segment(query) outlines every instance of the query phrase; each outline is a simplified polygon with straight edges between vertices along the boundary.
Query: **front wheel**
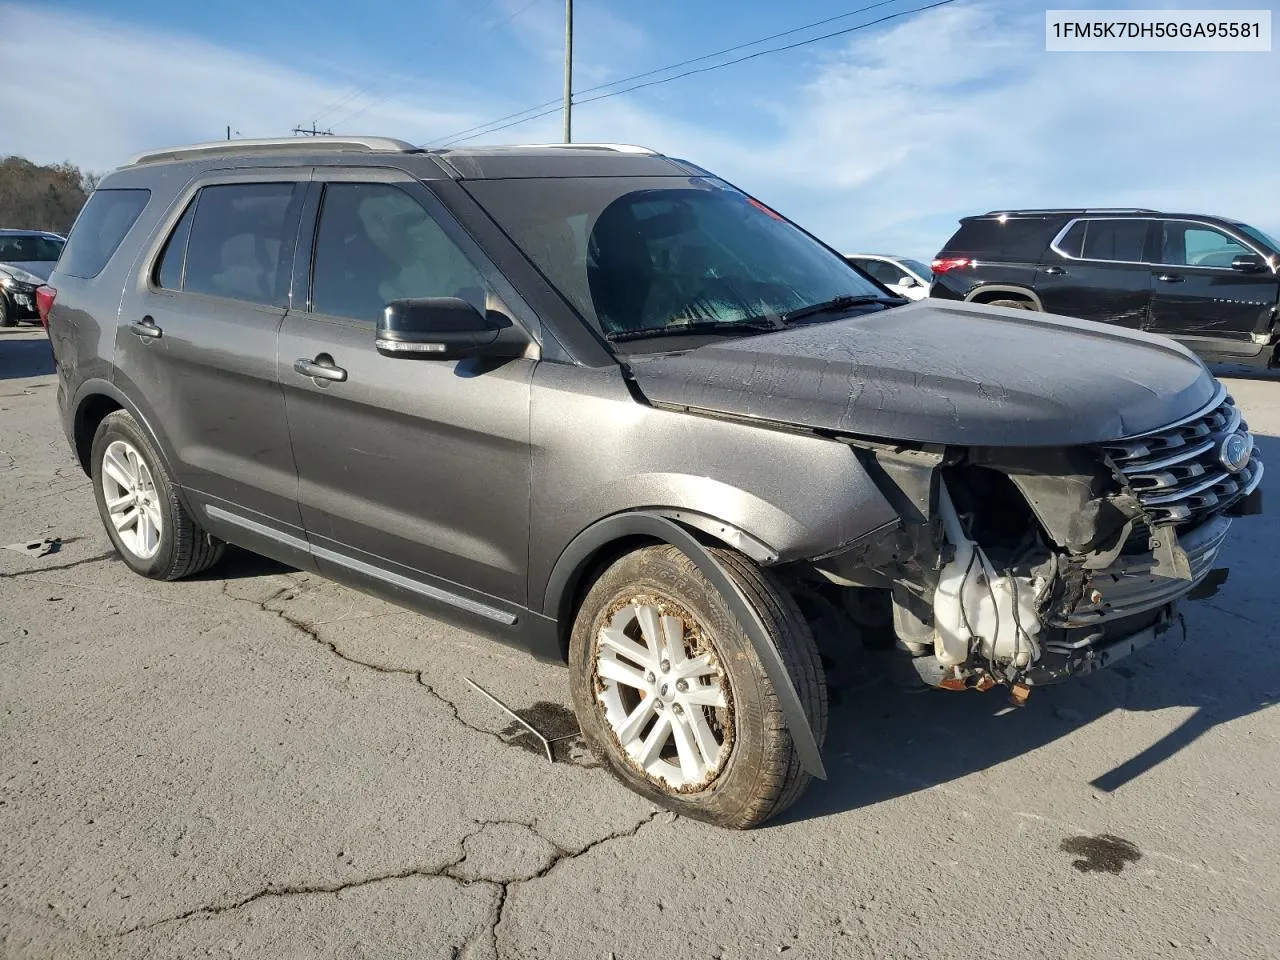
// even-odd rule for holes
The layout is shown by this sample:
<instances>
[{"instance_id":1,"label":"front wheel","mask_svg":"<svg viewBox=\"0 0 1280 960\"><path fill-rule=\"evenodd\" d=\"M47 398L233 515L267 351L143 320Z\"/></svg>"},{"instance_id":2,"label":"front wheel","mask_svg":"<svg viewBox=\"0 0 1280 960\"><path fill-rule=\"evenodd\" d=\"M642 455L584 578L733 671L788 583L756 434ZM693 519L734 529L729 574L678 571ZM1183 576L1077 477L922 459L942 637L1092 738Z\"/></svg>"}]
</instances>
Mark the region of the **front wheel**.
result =
<instances>
[{"instance_id":1,"label":"front wheel","mask_svg":"<svg viewBox=\"0 0 1280 960\"><path fill-rule=\"evenodd\" d=\"M13 318L6 298L0 294L0 327L12 327L18 324Z\"/></svg>"},{"instance_id":2,"label":"front wheel","mask_svg":"<svg viewBox=\"0 0 1280 960\"><path fill-rule=\"evenodd\" d=\"M216 563L223 553L224 544L201 529L179 501L174 484L148 437L129 413L121 409L106 416L97 429L92 446L92 482L101 519L118 553L135 572L155 580L176 580L202 571Z\"/></svg>"},{"instance_id":3,"label":"front wheel","mask_svg":"<svg viewBox=\"0 0 1280 960\"><path fill-rule=\"evenodd\" d=\"M590 588L575 618L570 645L571 693L585 741L613 774L631 789L681 814L735 829L750 828L782 812L799 797L809 782L782 716L777 695L750 640L720 595L681 551L666 545L645 548L620 558ZM736 553L720 550L714 556L755 609L787 667L819 744L826 734L827 689L813 636L791 597L767 573Z\"/></svg>"}]
</instances>

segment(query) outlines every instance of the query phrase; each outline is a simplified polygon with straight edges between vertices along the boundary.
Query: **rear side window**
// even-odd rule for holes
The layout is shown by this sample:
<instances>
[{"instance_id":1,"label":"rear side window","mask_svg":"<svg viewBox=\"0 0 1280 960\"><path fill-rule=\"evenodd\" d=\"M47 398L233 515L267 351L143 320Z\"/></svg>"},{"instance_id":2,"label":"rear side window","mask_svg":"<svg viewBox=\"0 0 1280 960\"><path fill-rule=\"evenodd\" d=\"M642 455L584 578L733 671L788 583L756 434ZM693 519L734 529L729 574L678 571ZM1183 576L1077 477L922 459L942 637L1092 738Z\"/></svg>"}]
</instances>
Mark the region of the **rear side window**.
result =
<instances>
[{"instance_id":1,"label":"rear side window","mask_svg":"<svg viewBox=\"0 0 1280 960\"><path fill-rule=\"evenodd\" d=\"M145 189L99 189L89 198L76 221L58 264L58 272L90 280L100 274L144 209L150 197L150 191Z\"/></svg>"},{"instance_id":2,"label":"rear side window","mask_svg":"<svg viewBox=\"0 0 1280 960\"><path fill-rule=\"evenodd\" d=\"M1082 254L1087 223L1083 221L1076 221L1057 244L1057 248L1064 254L1070 257L1080 258Z\"/></svg>"},{"instance_id":3,"label":"rear side window","mask_svg":"<svg viewBox=\"0 0 1280 960\"><path fill-rule=\"evenodd\" d=\"M181 290L187 245L196 206L194 199L188 206L166 243L156 270L154 279L157 286L167 289Z\"/></svg>"},{"instance_id":4,"label":"rear side window","mask_svg":"<svg viewBox=\"0 0 1280 960\"><path fill-rule=\"evenodd\" d=\"M997 217L962 221L959 229L940 252L949 255L956 253L977 254L990 258L1009 260L1038 261L1062 223L1062 219L1026 218L1009 218L1002 222Z\"/></svg>"},{"instance_id":5,"label":"rear side window","mask_svg":"<svg viewBox=\"0 0 1280 960\"><path fill-rule=\"evenodd\" d=\"M256 183L204 186L197 198L186 249L182 290L266 305L285 306L291 265L294 183ZM161 272L169 266L167 250Z\"/></svg>"},{"instance_id":6,"label":"rear side window","mask_svg":"<svg viewBox=\"0 0 1280 960\"><path fill-rule=\"evenodd\" d=\"M1130 262L1142 262L1147 232L1148 220L1088 220L1084 238L1083 257L1089 259Z\"/></svg>"},{"instance_id":7,"label":"rear side window","mask_svg":"<svg viewBox=\"0 0 1280 960\"><path fill-rule=\"evenodd\" d=\"M884 261L874 260L857 261L858 266L875 279L883 284L895 284L906 274L902 268Z\"/></svg>"}]
</instances>

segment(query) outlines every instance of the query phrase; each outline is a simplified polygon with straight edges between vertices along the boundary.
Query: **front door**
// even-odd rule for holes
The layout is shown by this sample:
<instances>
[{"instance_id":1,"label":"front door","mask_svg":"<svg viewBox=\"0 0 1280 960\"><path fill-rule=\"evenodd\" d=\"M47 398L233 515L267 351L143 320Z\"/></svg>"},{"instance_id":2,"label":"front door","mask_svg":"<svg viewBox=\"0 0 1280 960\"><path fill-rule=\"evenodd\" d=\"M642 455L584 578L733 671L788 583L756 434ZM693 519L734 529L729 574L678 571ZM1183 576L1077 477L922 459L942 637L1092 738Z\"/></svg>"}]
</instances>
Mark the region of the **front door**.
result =
<instances>
[{"instance_id":1,"label":"front door","mask_svg":"<svg viewBox=\"0 0 1280 960\"><path fill-rule=\"evenodd\" d=\"M1135 218L1099 218L1077 220L1046 253L1037 270L1035 289L1045 312L1140 329L1147 323L1151 292L1151 281L1146 254L1151 221Z\"/></svg>"},{"instance_id":2,"label":"front door","mask_svg":"<svg viewBox=\"0 0 1280 960\"><path fill-rule=\"evenodd\" d=\"M530 471L529 412L533 358L499 362L468 359L453 361L384 356L375 349L375 324L385 304L392 299L456 296L520 322L499 293L502 281L423 185L403 175L367 173L373 182L329 180L321 188L309 298L304 298L305 270L295 282L294 309L286 316L281 333L279 361L293 448L298 466L301 515L319 567L334 576L366 578L409 603L424 599L510 625L512 609L525 605ZM298 360L340 370L326 379L300 372Z\"/></svg>"},{"instance_id":3,"label":"front door","mask_svg":"<svg viewBox=\"0 0 1280 960\"><path fill-rule=\"evenodd\" d=\"M251 181L240 175L208 180L176 205L161 247L143 259L135 284L125 293L116 344L115 378L159 434L177 479L208 517L210 529L220 531L228 514L253 525L274 529L304 548L300 555L281 558L305 564L305 546L296 498L297 481L276 364L277 336L287 303L297 226L309 168L279 172L255 171Z\"/></svg>"},{"instance_id":4,"label":"front door","mask_svg":"<svg viewBox=\"0 0 1280 960\"><path fill-rule=\"evenodd\" d=\"M1161 223L1160 266L1152 269L1153 295L1150 331L1188 340L1188 346L1207 340L1218 341L1228 352L1235 345L1241 353L1256 353L1258 348L1252 343L1251 334L1268 330L1280 288L1280 280L1270 267L1254 272L1242 272L1230 266L1235 257L1257 253L1240 240L1215 227L1194 221L1168 220Z\"/></svg>"}]
</instances>

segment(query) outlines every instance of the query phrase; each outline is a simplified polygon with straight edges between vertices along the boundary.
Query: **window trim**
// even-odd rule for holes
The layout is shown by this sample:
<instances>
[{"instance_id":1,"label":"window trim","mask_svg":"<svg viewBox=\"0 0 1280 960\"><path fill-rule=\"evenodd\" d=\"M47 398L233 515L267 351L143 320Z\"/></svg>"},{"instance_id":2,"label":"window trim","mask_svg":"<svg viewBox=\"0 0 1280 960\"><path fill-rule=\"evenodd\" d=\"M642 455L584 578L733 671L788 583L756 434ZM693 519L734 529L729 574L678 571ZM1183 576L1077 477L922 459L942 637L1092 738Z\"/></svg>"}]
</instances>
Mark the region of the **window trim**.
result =
<instances>
[{"instance_id":1,"label":"window trim","mask_svg":"<svg viewBox=\"0 0 1280 960\"><path fill-rule=\"evenodd\" d=\"M1110 260L1098 258L1076 257L1064 252L1059 245L1069 231L1079 222L1108 221L1141 221L1147 224L1149 234L1152 225L1167 222L1190 223L1224 233L1267 261L1274 276L1278 269L1269 256L1258 249L1256 245L1232 230L1220 224L1189 217L1157 216L1086 216L1072 218L1054 237L1048 248L1065 260L1087 263L1098 263L1162 268L1180 266L1185 268L1236 272L1230 267L1191 265L1174 265L1148 261Z\"/></svg>"},{"instance_id":2,"label":"window trim","mask_svg":"<svg viewBox=\"0 0 1280 960\"><path fill-rule=\"evenodd\" d=\"M294 269L293 309L315 321L347 324L372 329L377 322L321 312L314 309L313 293L316 252L326 190L330 185L341 184L395 187L417 202L472 264L502 307L502 312L525 333L541 352L545 346L540 322L534 312L479 245L445 206L426 183L403 170L380 166L371 167L317 168L314 177L314 196L306 198L300 225Z\"/></svg>"},{"instance_id":3,"label":"window trim","mask_svg":"<svg viewBox=\"0 0 1280 960\"><path fill-rule=\"evenodd\" d=\"M290 183L296 191L301 184L304 188L313 179L312 167L248 168L236 171L221 169L194 177L179 191L152 233L151 239L140 262L144 267L140 270L139 287L145 294L174 298L191 297L272 312L284 312L290 305L265 304L237 298L186 290L186 248L184 252L182 279L184 287L177 290L156 285L155 278L166 245L178 223L188 208L206 186L269 184ZM298 227L305 212L305 193L291 224L286 224L283 243L287 248L290 238L296 238ZM290 292L286 300L290 300L292 293L293 267L297 255L296 248L290 252Z\"/></svg>"}]
</instances>

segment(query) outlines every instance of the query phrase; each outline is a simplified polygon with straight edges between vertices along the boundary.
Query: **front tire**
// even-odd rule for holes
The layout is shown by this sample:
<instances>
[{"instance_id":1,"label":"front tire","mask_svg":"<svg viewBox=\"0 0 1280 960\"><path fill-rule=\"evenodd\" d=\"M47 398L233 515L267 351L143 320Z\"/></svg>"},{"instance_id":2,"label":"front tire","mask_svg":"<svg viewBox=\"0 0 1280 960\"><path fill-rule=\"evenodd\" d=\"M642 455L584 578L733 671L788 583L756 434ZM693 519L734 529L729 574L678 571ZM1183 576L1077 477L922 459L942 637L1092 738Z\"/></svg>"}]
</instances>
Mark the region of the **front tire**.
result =
<instances>
[{"instance_id":1,"label":"front tire","mask_svg":"<svg viewBox=\"0 0 1280 960\"><path fill-rule=\"evenodd\" d=\"M614 562L590 588L576 616L570 642L571 694L584 739L601 761L628 787L680 814L734 829L751 828L782 812L799 798L811 778L802 768L774 690L750 639L719 594L680 550L666 545L643 548ZM788 669L819 745L826 735L827 691L819 654L811 632L789 594L766 572L731 550L715 550L714 555L760 617Z\"/></svg>"},{"instance_id":2,"label":"front tire","mask_svg":"<svg viewBox=\"0 0 1280 960\"><path fill-rule=\"evenodd\" d=\"M0 327L5 328L17 326L17 322L12 316L6 297L0 294Z\"/></svg>"},{"instance_id":3,"label":"front tire","mask_svg":"<svg viewBox=\"0 0 1280 960\"><path fill-rule=\"evenodd\" d=\"M176 580L207 570L221 558L225 545L199 527L177 498L175 485L150 440L127 411L118 410L105 417L95 433L91 456L91 476L100 517L116 550L133 571L151 579Z\"/></svg>"}]
</instances>

